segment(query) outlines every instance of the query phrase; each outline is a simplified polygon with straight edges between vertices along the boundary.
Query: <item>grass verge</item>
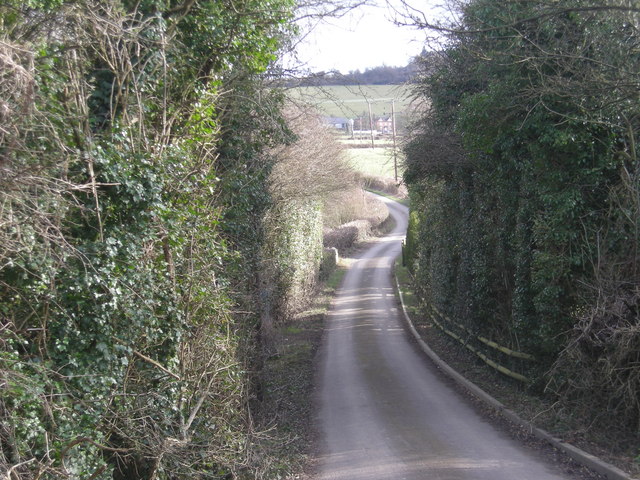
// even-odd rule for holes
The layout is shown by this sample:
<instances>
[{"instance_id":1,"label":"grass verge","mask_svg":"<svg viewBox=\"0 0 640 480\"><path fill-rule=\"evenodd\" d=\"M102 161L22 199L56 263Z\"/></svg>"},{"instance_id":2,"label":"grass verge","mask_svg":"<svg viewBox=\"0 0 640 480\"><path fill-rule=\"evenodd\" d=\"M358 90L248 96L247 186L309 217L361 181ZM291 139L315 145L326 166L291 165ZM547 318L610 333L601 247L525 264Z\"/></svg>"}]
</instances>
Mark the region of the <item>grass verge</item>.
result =
<instances>
[{"instance_id":1,"label":"grass verge","mask_svg":"<svg viewBox=\"0 0 640 480\"><path fill-rule=\"evenodd\" d=\"M341 259L336 269L318 288L318 293L309 309L275 328L272 352L265 360L260 377L262 387L260 399L256 414L257 428L261 433L257 434L253 454L253 465L260 465L259 469L251 471L255 479L302 479L308 462L308 454L312 440L312 400L316 353L322 338L325 315L348 267L348 259Z\"/></svg>"}]
</instances>

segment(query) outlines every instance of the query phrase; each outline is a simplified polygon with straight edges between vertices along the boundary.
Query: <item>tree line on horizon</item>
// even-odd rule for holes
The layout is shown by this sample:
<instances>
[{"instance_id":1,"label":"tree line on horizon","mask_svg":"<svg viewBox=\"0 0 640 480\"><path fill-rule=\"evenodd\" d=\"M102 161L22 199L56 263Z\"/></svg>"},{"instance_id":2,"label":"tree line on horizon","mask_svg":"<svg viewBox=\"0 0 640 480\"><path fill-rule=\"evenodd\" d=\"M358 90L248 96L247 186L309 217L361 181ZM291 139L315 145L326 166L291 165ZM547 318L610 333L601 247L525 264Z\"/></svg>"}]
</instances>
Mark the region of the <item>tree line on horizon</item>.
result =
<instances>
[{"instance_id":1,"label":"tree line on horizon","mask_svg":"<svg viewBox=\"0 0 640 480\"><path fill-rule=\"evenodd\" d=\"M397 85L411 83L416 75L419 71L416 59L412 59L406 66L388 66L384 65L368 68L363 71L357 70L353 70L346 73L342 73L338 71L322 72L306 76L300 79L288 81L291 86L337 86L360 85ZM433 55L423 52L422 56L428 57Z\"/></svg>"}]
</instances>

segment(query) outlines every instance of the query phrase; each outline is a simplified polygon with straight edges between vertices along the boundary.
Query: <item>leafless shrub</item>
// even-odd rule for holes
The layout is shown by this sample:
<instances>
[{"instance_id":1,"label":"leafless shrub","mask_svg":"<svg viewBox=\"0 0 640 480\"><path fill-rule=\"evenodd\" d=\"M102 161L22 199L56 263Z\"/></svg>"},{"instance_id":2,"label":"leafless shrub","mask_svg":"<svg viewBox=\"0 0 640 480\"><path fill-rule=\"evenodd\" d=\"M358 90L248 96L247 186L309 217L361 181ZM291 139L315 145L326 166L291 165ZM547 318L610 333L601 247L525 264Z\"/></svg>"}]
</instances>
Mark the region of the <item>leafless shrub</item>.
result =
<instances>
[{"instance_id":1,"label":"leafless shrub","mask_svg":"<svg viewBox=\"0 0 640 480\"><path fill-rule=\"evenodd\" d=\"M177 367L173 372L165 370L142 352L134 352L135 361L123 381L126 390L114 392L114 397L104 418L109 430L110 447L115 447L113 452L107 454L113 456L117 478L130 478L143 468L145 478L155 478L159 471L170 471L174 475L187 478L201 474L203 462L227 466L236 471L243 466L237 460L245 457L246 441L238 432L251 431L244 414L247 384L240 380L243 367L238 361L239 352L236 342L231 339L230 323L227 319L193 327L189 335L181 342L176 361ZM172 408L176 412L157 412L164 402L164 408ZM227 322L227 331L217 326ZM149 392L150 381L157 387ZM162 418L162 429L158 423L158 418ZM119 410L118 404L127 406ZM168 404L165 396L171 399Z\"/></svg>"},{"instance_id":2,"label":"leafless shrub","mask_svg":"<svg viewBox=\"0 0 640 480\"><path fill-rule=\"evenodd\" d=\"M556 362L552 371L553 382L549 386L549 390L556 390L564 400L563 404L573 406L575 414L592 419L597 426L599 418L595 414L607 416L603 420L609 424L615 424L625 430L630 428L640 431L640 319L638 313L640 309L640 290L637 285L632 291L599 292L599 302L582 314L574 328L573 339L563 351ZM558 385L558 379L563 381Z\"/></svg>"},{"instance_id":3,"label":"leafless shrub","mask_svg":"<svg viewBox=\"0 0 640 480\"><path fill-rule=\"evenodd\" d=\"M330 213L333 222L339 219L346 220L331 229L328 225L332 225L325 220L325 231L323 237L323 245L328 248L335 248L342 252L349 249L355 244L371 237L381 228L390 215L384 203L360 189L354 189L344 194L339 195L331 201L336 210Z\"/></svg>"},{"instance_id":4,"label":"leafless shrub","mask_svg":"<svg viewBox=\"0 0 640 480\"><path fill-rule=\"evenodd\" d=\"M351 221L366 218L368 209L368 205L366 193L360 186L353 186L350 188L336 193L326 200L323 215L323 223L325 228L336 228Z\"/></svg>"},{"instance_id":5,"label":"leafless shrub","mask_svg":"<svg viewBox=\"0 0 640 480\"><path fill-rule=\"evenodd\" d=\"M60 221L73 195L79 192L90 190L90 186L71 183L64 177L53 177L42 173L50 160L49 155L35 149L32 140L35 135L48 140L53 155L59 163L64 164L65 150L49 120L36 109L37 97L35 82L34 54L28 48L0 40L0 266L1 270L9 264L21 264L37 251L46 252L60 259L65 255L75 253L62 234Z\"/></svg>"},{"instance_id":6,"label":"leafless shrub","mask_svg":"<svg viewBox=\"0 0 640 480\"><path fill-rule=\"evenodd\" d=\"M365 187L370 190L374 190L392 195L398 198L404 199L408 197L408 192L405 185L397 182L391 178L379 176L363 176L362 181Z\"/></svg>"},{"instance_id":7,"label":"leafless shrub","mask_svg":"<svg viewBox=\"0 0 640 480\"><path fill-rule=\"evenodd\" d=\"M621 172L622 181L611 193L611 209L607 228L594 234L591 243L595 247L594 282L585 287L585 308L576 313L577 320L569 341L551 370L549 389L558 393L564 399L564 403L573 406L578 414L594 420L595 425L606 412L606 422L615 423L624 431L631 429L637 434L640 430L640 207L639 171L622 167ZM610 245L618 241L621 233L626 237L623 248L611 249ZM631 155L629 159L637 169L636 155Z\"/></svg>"},{"instance_id":8,"label":"leafless shrub","mask_svg":"<svg viewBox=\"0 0 640 480\"><path fill-rule=\"evenodd\" d=\"M291 129L296 137L296 141L290 145L281 147L274 151L277 161L270 175L270 193L276 203L296 199L323 199L349 187L354 181L354 174L346 163L343 148L328 130L317 113L300 105L290 105L285 113Z\"/></svg>"},{"instance_id":9,"label":"leafless shrub","mask_svg":"<svg viewBox=\"0 0 640 480\"><path fill-rule=\"evenodd\" d=\"M328 231L324 235L323 243L326 248L336 248L338 251L343 252L349 249L356 243L370 237L372 233L371 223L365 220L355 220Z\"/></svg>"},{"instance_id":10,"label":"leafless shrub","mask_svg":"<svg viewBox=\"0 0 640 480\"><path fill-rule=\"evenodd\" d=\"M34 65L32 52L0 40L0 91L0 169L6 165L15 149L20 147L21 130L19 126L32 111L35 100L34 96L35 86L33 75Z\"/></svg>"},{"instance_id":11,"label":"leafless shrub","mask_svg":"<svg viewBox=\"0 0 640 480\"><path fill-rule=\"evenodd\" d=\"M324 211L324 226L329 229L338 227L351 221L364 219L369 220L372 225L376 227L387 218L388 212L384 204L365 192L361 187L357 186L344 191L338 192L326 200Z\"/></svg>"}]
</instances>

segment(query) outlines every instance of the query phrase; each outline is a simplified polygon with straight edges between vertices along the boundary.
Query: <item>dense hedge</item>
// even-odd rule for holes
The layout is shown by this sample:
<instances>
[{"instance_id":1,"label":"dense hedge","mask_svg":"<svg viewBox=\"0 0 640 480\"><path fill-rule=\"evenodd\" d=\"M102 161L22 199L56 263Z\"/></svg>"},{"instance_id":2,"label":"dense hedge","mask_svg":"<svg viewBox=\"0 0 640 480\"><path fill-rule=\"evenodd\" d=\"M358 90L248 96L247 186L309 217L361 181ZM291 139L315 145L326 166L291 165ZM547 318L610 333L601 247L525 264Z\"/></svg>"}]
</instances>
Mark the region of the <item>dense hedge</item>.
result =
<instances>
[{"instance_id":1,"label":"dense hedge","mask_svg":"<svg viewBox=\"0 0 640 480\"><path fill-rule=\"evenodd\" d=\"M317 271L321 245L318 203L299 204L265 227L266 213L285 204L269 190L271 172L281 159L276 147L298 142L284 117L282 93L265 87L261 76L288 35L294 4L291 0L240 0L231 7L223 1L10 1L0 5L0 321L0 472L11 471L11 478L90 478L94 479L225 478L252 467L246 463L252 427L247 405L260 319L260 270L265 252L265 228L278 230L284 246L272 259L272 267L290 282L289 289L305 288ZM289 275L294 255L310 257L305 270Z\"/></svg>"},{"instance_id":2,"label":"dense hedge","mask_svg":"<svg viewBox=\"0 0 640 480\"><path fill-rule=\"evenodd\" d=\"M323 252L322 235L322 205L320 201L296 199L271 209L265 223L267 236L263 253L264 257L263 272L264 283L262 287L268 302L268 314L271 319L276 318L287 319L307 305L315 290ZM285 224L289 228L281 228Z\"/></svg>"},{"instance_id":3,"label":"dense hedge","mask_svg":"<svg viewBox=\"0 0 640 480\"><path fill-rule=\"evenodd\" d=\"M640 84L638 57L629 46L638 42L638 23L634 10L621 2L600 3L566 0L550 3L473 0L464 6L460 24L449 29L449 45L436 62L431 58L422 66L426 74L416 87L418 94L430 100L430 108L415 124L408 147L406 180L410 187L412 210L408 251L418 284L428 301L480 333L509 346L535 354L539 360L536 383L561 396L564 402L584 409L597 418L606 408L618 414L621 425L640 425L638 347L640 340L640 278L638 269L639 169L635 143L640 126L635 92Z\"/></svg>"}]
</instances>

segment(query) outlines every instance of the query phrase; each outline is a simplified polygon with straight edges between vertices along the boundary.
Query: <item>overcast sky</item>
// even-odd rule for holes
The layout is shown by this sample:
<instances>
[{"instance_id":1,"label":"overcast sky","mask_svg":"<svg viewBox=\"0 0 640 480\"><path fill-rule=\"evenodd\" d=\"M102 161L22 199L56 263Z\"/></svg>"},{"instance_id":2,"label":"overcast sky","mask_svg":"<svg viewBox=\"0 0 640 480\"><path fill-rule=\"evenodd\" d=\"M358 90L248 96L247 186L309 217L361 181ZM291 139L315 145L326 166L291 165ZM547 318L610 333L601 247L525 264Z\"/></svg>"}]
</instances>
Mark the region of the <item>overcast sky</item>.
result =
<instances>
[{"instance_id":1,"label":"overcast sky","mask_svg":"<svg viewBox=\"0 0 640 480\"><path fill-rule=\"evenodd\" d=\"M363 70L380 65L395 66L404 66L413 57L421 52L426 43L425 33L412 28L396 26L393 22L393 11L386 7L374 6L368 1L367 6L361 7L342 17L318 24L297 48L298 59L303 62L303 67L315 72L320 71L338 70L344 73L354 70ZM421 0L420 4L428 8L429 1Z\"/></svg>"}]
</instances>

